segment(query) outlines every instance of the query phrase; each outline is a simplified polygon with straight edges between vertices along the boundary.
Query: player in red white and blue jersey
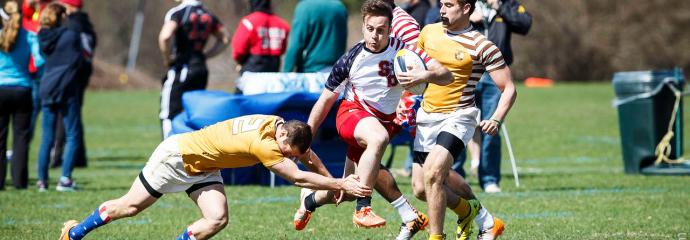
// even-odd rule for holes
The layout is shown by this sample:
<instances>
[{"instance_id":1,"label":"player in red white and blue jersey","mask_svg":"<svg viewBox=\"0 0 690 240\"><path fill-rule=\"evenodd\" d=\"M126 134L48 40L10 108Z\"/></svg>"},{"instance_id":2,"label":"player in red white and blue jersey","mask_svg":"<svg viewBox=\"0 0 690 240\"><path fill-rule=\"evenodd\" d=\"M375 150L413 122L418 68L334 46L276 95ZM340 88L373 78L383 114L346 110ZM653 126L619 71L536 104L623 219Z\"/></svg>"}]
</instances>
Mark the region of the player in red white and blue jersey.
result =
<instances>
[{"instance_id":1,"label":"player in red white and blue jersey","mask_svg":"<svg viewBox=\"0 0 690 240\"><path fill-rule=\"evenodd\" d=\"M415 233L426 226L427 220L425 215L416 211L400 192L394 180L388 171L379 171L381 157L389 141L401 128L393 122L396 115L396 109L404 88L399 84L393 71L393 60L397 51L406 48L415 52L422 57L429 70L414 68L408 76L414 82L432 82L443 85L450 83L451 77L450 72L414 46L405 44L402 40L391 36L391 23L393 19L393 11L389 4L381 0L367 0L362 7L364 40L358 43L337 61L327 81L325 89L312 110L308 122L315 133L340 95L344 93L344 98L337 111L336 124L339 135L348 145L344 176L355 173L360 177L360 182L368 186L373 187L397 209L403 221L401 231L407 231L408 236L401 239L408 239ZM303 193L301 197L302 202L294 220L296 229L301 230L305 226L316 207L333 201L333 193L325 191L319 191L307 194ZM367 228L385 226L385 220L372 212L370 197L357 198L357 205L352 221L358 226Z\"/></svg>"}]
</instances>

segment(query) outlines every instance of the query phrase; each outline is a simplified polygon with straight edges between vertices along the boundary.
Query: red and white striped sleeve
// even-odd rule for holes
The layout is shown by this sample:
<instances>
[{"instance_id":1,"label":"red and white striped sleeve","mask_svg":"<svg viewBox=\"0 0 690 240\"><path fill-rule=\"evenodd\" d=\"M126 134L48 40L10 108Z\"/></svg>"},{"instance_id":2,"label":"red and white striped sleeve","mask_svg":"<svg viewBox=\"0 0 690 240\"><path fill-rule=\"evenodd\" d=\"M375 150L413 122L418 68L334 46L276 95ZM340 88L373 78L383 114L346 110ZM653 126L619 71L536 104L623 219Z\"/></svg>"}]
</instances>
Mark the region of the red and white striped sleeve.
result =
<instances>
[{"instance_id":1,"label":"red and white striped sleeve","mask_svg":"<svg viewBox=\"0 0 690 240\"><path fill-rule=\"evenodd\" d=\"M408 44L415 44L417 41L420 33L420 29L419 25L415 19L410 15L402 9L400 7L396 7L393 11L392 29L391 36L398 38Z\"/></svg>"}]
</instances>

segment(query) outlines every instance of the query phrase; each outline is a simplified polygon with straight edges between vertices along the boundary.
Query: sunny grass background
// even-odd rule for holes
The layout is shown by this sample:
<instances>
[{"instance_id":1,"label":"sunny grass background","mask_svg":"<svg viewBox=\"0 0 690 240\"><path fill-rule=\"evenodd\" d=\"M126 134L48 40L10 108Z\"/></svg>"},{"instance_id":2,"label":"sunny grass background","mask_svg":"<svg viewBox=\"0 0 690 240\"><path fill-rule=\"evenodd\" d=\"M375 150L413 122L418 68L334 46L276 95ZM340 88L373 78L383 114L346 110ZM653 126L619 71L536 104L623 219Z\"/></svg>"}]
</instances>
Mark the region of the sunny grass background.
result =
<instances>
[{"instance_id":1,"label":"sunny grass background","mask_svg":"<svg viewBox=\"0 0 690 240\"><path fill-rule=\"evenodd\" d=\"M518 99L507 121L520 172L521 188L514 187L508 155L504 150L502 193L493 195L477 193L486 207L508 223L504 239L682 239L690 236L690 177L666 177L623 174L616 109L611 106L613 91L609 83L591 84L561 84L549 89L518 88ZM159 142L159 124L157 120L158 91L91 91L87 93L84 109L84 119L90 167L74 171L75 180L83 190L75 193L60 193L53 190L39 194L33 186L28 190L16 191L9 184L6 191L0 193L0 239L57 239L62 221L69 219L82 219L104 200L118 197L126 192L148 157ZM396 212L379 196L375 196L373 206L377 213L388 220L386 227L378 229L357 229L351 222L353 203L345 203L339 207L325 206L315 212L309 226L302 232L294 231L291 223L293 214L298 204L299 188L293 187L226 186L231 222L215 239L394 239L401 221ZM154 206L133 218L116 221L92 232L88 239L172 239L201 214L183 192L164 196ZM35 182L36 159L40 134L39 129L33 143L30 156L30 181ZM409 179L400 178L399 186L417 208L425 210L426 206L412 196ZM452 237L455 230L455 217L449 212L446 218L445 232ZM407 148L396 148L395 167L401 167ZM51 189L61 171L51 170ZM476 178L469 178L473 188L478 189ZM426 233L420 233L416 239L426 239ZM685 140L689 134L686 119ZM690 151L687 140L684 149Z\"/></svg>"}]
</instances>

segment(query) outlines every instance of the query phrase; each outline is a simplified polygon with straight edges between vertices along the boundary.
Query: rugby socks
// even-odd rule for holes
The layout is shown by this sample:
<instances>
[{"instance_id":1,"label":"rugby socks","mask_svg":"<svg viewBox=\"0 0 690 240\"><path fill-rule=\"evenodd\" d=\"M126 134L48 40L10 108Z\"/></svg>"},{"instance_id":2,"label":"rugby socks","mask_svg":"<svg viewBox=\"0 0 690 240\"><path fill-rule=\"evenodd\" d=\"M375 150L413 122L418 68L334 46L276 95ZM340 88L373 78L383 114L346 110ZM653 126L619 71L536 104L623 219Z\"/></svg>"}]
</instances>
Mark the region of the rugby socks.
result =
<instances>
[{"instance_id":1,"label":"rugby socks","mask_svg":"<svg viewBox=\"0 0 690 240\"><path fill-rule=\"evenodd\" d=\"M69 233L70 239L79 240L83 238L87 234L91 231L97 228L110 222L111 218L107 214L105 205L98 208L92 213L88 216L81 222L70 230Z\"/></svg>"},{"instance_id":2,"label":"rugby socks","mask_svg":"<svg viewBox=\"0 0 690 240\"><path fill-rule=\"evenodd\" d=\"M188 230L188 228L185 228L184 232L179 236L175 239L178 240L196 240L196 239L193 235L192 231Z\"/></svg>"},{"instance_id":3,"label":"rugby socks","mask_svg":"<svg viewBox=\"0 0 690 240\"><path fill-rule=\"evenodd\" d=\"M371 205L371 197L358 197L357 200L356 210L359 211L363 208L366 207L370 207Z\"/></svg>"},{"instance_id":4,"label":"rugby socks","mask_svg":"<svg viewBox=\"0 0 690 240\"><path fill-rule=\"evenodd\" d=\"M323 205L321 205L316 203L315 196L316 192L312 192L311 194L307 196L304 200L304 204L307 211L312 212L313 212L319 207Z\"/></svg>"},{"instance_id":5,"label":"rugby socks","mask_svg":"<svg viewBox=\"0 0 690 240\"><path fill-rule=\"evenodd\" d=\"M494 220L492 214L490 213L482 206L483 207L480 207L479 211L475 219L475 223L478 225L480 230L493 228L494 224Z\"/></svg>"},{"instance_id":6,"label":"rugby socks","mask_svg":"<svg viewBox=\"0 0 690 240\"><path fill-rule=\"evenodd\" d=\"M399 214L402 219L403 223L407 223L411 221L413 221L417 218L417 214L416 212L412 207L404 196L402 196L390 204L397 210Z\"/></svg>"},{"instance_id":7,"label":"rugby socks","mask_svg":"<svg viewBox=\"0 0 690 240\"><path fill-rule=\"evenodd\" d=\"M463 219L469 215L471 210L470 204L469 204L468 200L467 200L463 198L459 198L459 202L457 206L453 208L452 207L452 211L456 213L461 219Z\"/></svg>"},{"instance_id":8,"label":"rugby socks","mask_svg":"<svg viewBox=\"0 0 690 240\"><path fill-rule=\"evenodd\" d=\"M445 238L446 237L442 234L430 234L429 239L430 240L444 240Z\"/></svg>"}]
</instances>

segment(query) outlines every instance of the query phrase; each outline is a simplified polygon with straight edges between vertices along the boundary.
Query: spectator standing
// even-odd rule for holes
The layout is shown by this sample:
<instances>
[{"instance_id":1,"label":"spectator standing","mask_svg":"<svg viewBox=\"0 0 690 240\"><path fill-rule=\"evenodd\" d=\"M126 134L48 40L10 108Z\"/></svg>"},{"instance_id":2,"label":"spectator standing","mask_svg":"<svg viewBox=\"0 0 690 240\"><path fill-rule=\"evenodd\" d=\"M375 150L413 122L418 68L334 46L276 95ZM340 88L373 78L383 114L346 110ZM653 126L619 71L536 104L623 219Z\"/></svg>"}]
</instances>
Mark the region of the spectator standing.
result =
<instances>
[{"instance_id":1,"label":"spectator standing","mask_svg":"<svg viewBox=\"0 0 690 240\"><path fill-rule=\"evenodd\" d=\"M165 16L164 24L160 32L158 42L163 58L163 62L169 69L163 80L160 111L159 117L161 121L163 138L167 138L171 134L173 118L182 111L182 94L188 91L205 89L208 81L208 72L205 60L219 54L229 45L228 34L223 25L216 16L204 7L200 0L184 0L181 4L169 10ZM211 35L216 38L215 44L205 52L204 48Z\"/></svg>"},{"instance_id":2,"label":"spectator standing","mask_svg":"<svg viewBox=\"0 0 690 240\"><path fill-rule=\"evenodd\" d=\"M286 21L273 14L270 0L249 0L251 13L241 19L237 27L232 40L232 56L240 68L240 74L246 71L253 72L280 72L280 57L285 53L287 44L287 37L289 33L289 26Z\"/></svg>"},{"instance_id":3,"label":"spectator standing","mask_svg":"<svg viewBox=\"0 0 690 240\"><path fill-rule=\"evenodd\" d=\"M81 52L84 60L80 66L80 68L77 72L76 78L78 82L80 107L79 114L81 117L81 105L83 107L84 95L93 71L93 58L97 44L97 36L88 14L82 11L82 0L60 0L60 2L66 9L67 18L66 27L78 33L81 45ZM82 144L78 146L74 164L77 167L84 167L87 165L86 150L82 134L81 136L82 140L78 142ZM79 127L83 129L83 126Z\"/></svg>"},{"instance_id":4,"label":"spectator standing","mask_svg":"<svg viewBox=\"0 0 690 240\"><path fill-rule=\"evenodd\" d=\"M12 122L13 142L13 151L11 162L11 173L14 187L18 189L26 189L28 184L28 157L30 137L30 127L32 107L31 91L32 85L28 70L30 56L39 54L31 51L37 43L28 37L28 32L21 28L21 18L17 1L8 1L0 11L2 18L2 25L0 35L0 190L3 190L7 169L7 159L5 154L10 120Z\"/></svg>"},{"instance_id":5,"label":"spectator standing","mask_svg":"<svg viewBox=\"0 0 690 240\"><path fill-rule=\"evenodd\" d=\"M72 173L78 149L83 143L83 131L80 114L81 94L80 83L78 77L83 70L82 66L86 61L82 53L80 33L67 27L62 24L66 16L66 8L62 5L54 3L47 6L41 17L41 29L39 33L39 40L45 59L45 72L42 78L39 93L41 98L43 119L42 124L43 132L39 157L38 170L39 178L37 185L39 191L47 191L48 175L48 163L51 149L55 139L53 127L56 121L62 121L65 129L65 150L62 156L62 175L59 180L56 189L60 191L74 191L76 186L72 178ZM62 116L57 117L58 113Z\"/></svg>"},{"instance_id":6,"label":"spectator standing","mask_svg":"<svg viewBox=\"0 0 690 240\"><path fill-rule=\"evenodd\" d=\"M340 0L303 0L296 4L287 51L283 68L283 72L330 72L333 65L345 51L347 36L347 10Z\"/></svg>"},{"instance_id":7,"label":"spectator standing","mask_svg":"<svg viewBox=\"0 0 690 240\"><path fill-rule=\"evenodd\" d=\"M477 1L476 6L477 11L470 17L473 25L478 31L484 35L499 48L504 58L506 64L509 65L513 62L513 55L510 42L512 33L527 34L531 26L532 19L524 6L515 0L487 0L485 1ZM501 147L500 134L492 135L481 133L481 138L479 142L481 148L479 160L478 175L480 185L485 192L492 193L501 192L499 185L500 179ZM488 73L484 73L481 78L475 91L477 105L480 109L480 121L489 120L496 110L501 94L494 81ZM461 158L459 162L460 170L465 158Z\"/></svg>"}]
</instances>

